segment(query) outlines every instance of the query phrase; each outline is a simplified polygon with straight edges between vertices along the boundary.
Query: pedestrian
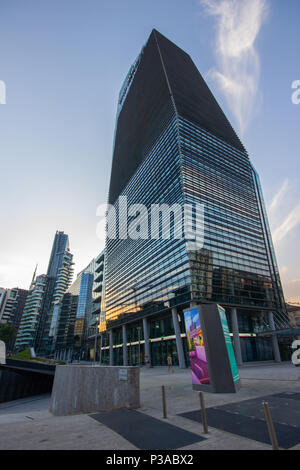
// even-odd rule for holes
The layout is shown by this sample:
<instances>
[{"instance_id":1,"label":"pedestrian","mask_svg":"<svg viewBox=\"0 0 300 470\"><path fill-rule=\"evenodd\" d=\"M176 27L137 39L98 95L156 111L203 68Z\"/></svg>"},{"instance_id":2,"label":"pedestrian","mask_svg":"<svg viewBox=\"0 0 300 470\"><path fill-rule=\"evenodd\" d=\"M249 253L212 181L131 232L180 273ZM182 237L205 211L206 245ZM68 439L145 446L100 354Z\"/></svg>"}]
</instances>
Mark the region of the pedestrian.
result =
<instances>
[{"instance_id":1,"label":"pedestrian","mask_svg":"<svg viewBox=\"0 0 300 470\"><path fill-rule=\"evenodd\" d=\"M168 369L168 373L173 372L173 370L172 357L170 353L167 358Z\"/></svg>"}]
</instances>

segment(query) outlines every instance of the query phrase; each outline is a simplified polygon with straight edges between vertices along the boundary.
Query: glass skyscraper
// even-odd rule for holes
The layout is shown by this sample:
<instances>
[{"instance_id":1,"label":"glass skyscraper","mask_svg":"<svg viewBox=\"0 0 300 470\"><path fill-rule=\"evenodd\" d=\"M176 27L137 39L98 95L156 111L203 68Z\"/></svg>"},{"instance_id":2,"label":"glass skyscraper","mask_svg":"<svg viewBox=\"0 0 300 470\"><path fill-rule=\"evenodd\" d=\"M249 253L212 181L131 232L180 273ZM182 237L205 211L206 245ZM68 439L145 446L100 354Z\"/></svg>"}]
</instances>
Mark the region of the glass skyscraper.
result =
<instances>
[{"instance_id":1,"label":"glass skyscraper","mask_svg":"<svg viewBox=\"0 0 300 470\"><path fill-rule=\"evenodd\" d=\"M58 305L63 295L71 284L73 273L73 256L70 252L68 235L61 231L56 231L52 247L47 273L47 283L44 298L44 305L39 320L35 346L38 353L42 355L47 355L51 354L53 347L53 338L51 330L52 323L58 312Z\"/></svg>"},{"instance_id":2,"label":"glass skyscraper","mask_svg":"<svg viewBox=\"0 0 300 470\"><path fill-rule=\"evenodd\" d=\"M105 288L104 269L105 249L95 258L94 271L93 297L92 312L92 323L96 323L98 317L98 322L101 314L104 310L104 298Z\"/></svg>"},{"instance_id":3,"label":"glass skyscraper","mask_svg":"<svg viewBox=\"0 0 300 470\"><path fill-rule=\"evenodd\" d=\"M0 323L8 323L14 325L15 331L13 336L6 346L8 351L13 351L17 335L24 309L26 301L29 291L20 288L4 289L0 288Z\"/></svg>"},{"instance_id":4,"label":"glass skyscraper","mask_svg":"<svg viewBox=\"0 0 300 470\"><path fill-rule=\"evenodd\" d=\"M40 321L40 318L42 314L45 301L45 294L47 287L47 275L40 275L35 278L33 278L24 307L17 335L15 346L17 350L25 349L31 347L35 347L37 339L38 326Z\"/></svg>"},{"instance_id":5,"label":"glass skyscraper","mask_svg":"<svg viewBox=\"0 0 300 470\"><path fill-rule=\"evenodd\" d=\"M53 339L52 344L52 355L64 359L73 357L80 358L88 358L88 345L86 344L89 325L91 321L92 303L92 292L93 288L95 260L92 260L90 264L82 271L78 275L76 279L63 295L59 302L55 304L52 317L52 321L50 331L50 335Z\"/></svg>"},{"instance_id":6,"label":"glass skyscraper","mask_svg":"<svg viewBox=\"0 0 300 470\"><path fill-rule=\"evenodd\" d=\"M174 362L184 368L187 357L186 339L182 312L192 304L212 302L220 304L226 309L238 363L245 361L273 359L279 360L279 350L276 336L266 338L257 335L266 328L279 328L287 321L283 295L258 176L250 162L247 152L188 54L154 29L126 77L119 96L108 202L119 215L116 221L117 237L107 237L105 267L106 341L103 348L104 355L111 364L141 363L147 355L153 364L166 364L167 354L172 354ZM149 223L151 204L202 206L204 213L203 243L199 248L190 250L187 237L150 237L150 233L135 239L126 236L127 210L133 204L144 204L149 210L146 218ZM164 225L160 219L160 234ZM126 196L127 207L122 202Z\"/></svg>"}]
</instances>

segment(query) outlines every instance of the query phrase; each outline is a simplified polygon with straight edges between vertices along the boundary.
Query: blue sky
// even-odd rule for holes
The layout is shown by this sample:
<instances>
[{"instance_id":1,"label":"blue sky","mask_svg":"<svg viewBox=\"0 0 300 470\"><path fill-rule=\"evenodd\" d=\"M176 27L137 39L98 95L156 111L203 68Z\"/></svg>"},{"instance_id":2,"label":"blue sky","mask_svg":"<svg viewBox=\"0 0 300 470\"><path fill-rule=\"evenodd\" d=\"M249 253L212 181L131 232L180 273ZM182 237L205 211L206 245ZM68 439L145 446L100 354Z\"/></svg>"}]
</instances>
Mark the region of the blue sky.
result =
<instances>
[{"instance_id":1,"label":"blue sky","mask_svg":"<svg viewBox=\"0 0 300 470\"><path fill-rule=\"evenodd\" d=\"M71 250L74 254L75 271L80 271L104 247L96 235L96 207L106 201L110 174L116 106L119 90L128 70L154 27L190 54L235 128L239 132L252 160L260 175L275 243L277 257L287 298L300 301L300 263L299 246L300 224L300 156L300 105L291 104L292 82L300 79L299 45L300 0L253 0L251 14L247 14L247 0L220 0L223 10L217 10L213 0L0 0L0 79L6 83L6 105L0 104L0 150L1 166L0 205L1 228L0 237L0 286L28 288L35 263L39 263L38 272L45 273L55 230L63 230L69 234ZM231 51L252 31L254 40L246 52L247 65L231 57ZM222 88L222 80L227 72L243 87L240 95L230 95L230 90ZM241 109L247 125L242 130L239 118ZM228 46L230 52L218 49L218 41ZM232 32L228 31L228 19L234 18Z\"/></svg>"}]
</instances>

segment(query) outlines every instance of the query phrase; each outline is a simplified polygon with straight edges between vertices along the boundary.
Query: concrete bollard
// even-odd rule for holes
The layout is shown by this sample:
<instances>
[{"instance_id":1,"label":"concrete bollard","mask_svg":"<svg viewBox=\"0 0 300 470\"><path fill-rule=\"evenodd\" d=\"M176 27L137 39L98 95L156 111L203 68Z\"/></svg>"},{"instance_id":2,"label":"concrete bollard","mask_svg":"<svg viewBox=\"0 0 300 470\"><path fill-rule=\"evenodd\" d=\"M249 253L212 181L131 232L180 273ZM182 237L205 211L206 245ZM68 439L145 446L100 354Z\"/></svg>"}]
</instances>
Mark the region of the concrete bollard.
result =
<instances>
[{"instance_id":1,"label":"concrete bollard","mask_svg":"<svg viewBox=\"0 0 300 470\"><path fill-rule=\"evenodd\" d=\"M276 434L272 419L271 414L269 407L268 402L263 402L263 406L269 434L273 450L279 450L279 448Z\"/></svg>"},{"instance_id":2,"label":"concrete bollard","mask_svg":"<svg viewBox=\"0 0 300 470\"><path fill-rule=\"evenodd\" d=\"M166 402L165 391L165 387L163 384L162 389L162 398L163 414L163 418L166 419L167 419L167 415Z\"/></svg>"},{"instance_id":3,"label":"concrete bollard","mask_svg":"<svg viewBox=\"0 0 300 470\"><path fill-rule=\"evenodd\" d=\"M208 433L208 429L206 412L204 400L204 397L203 392L199 392L200 405L201 409L202 419L203 429L203 433L207 434Z\"/></svg>"}]
</instances>

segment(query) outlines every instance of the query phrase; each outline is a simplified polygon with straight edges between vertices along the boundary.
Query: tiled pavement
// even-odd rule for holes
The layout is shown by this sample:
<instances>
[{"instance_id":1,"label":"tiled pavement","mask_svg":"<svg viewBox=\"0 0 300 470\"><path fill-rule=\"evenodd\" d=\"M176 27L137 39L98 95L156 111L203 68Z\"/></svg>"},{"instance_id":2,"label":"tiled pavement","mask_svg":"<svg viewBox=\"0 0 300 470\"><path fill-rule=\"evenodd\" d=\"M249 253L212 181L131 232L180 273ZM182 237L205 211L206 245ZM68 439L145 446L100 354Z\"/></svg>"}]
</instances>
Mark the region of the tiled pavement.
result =
<instances>
[{"instance_id":1,"label":"tiled pavement","mask_svg":"<svg viewBox=\"0 0 300 470\"><path fill-rule=\"evenodd\" d=\"M208 409L209 435L203 435L200 420L184 418L183 413L192 413L189 418L197 416L199 408L199 398L197 393L192 390L189 370L175 369L174 374L168 374L166 368L141 369L141 409L132 413L131 419L139 429L143 429L143 423L147 422L154 434L159 429L159 448L206 449L226 449L230 450L247 449L252 450L271 449L267 436L261 403L267 395L274 421L291 426L298 426L298 418L300 410L300 370L289 364L267 364L258 366L241 368L240 372L243 388L236 394L213 394L205 393L205 401ZM133 450L143 447L143 442L148 442L148 447L152 445L150 437L146 433L142 439L137 438L137 433L131 433L116 424L119 418L115 422L114 426L106 417L102 422L84 414L75 416L55 417L48 412L49 396L42 396L0 404L0 450L9 449L50 449ZM240 430L244 430L241 437L232 423L227 417L242 417L260 420L261 434L247 433L248 425L240 425ZM288 431L288 441L278 439L284 448L300 449L300 438L296 432L292 442ZM166 385L168 420L162 419L161 394L161 385ZM227 427L219 425L225 412ZM216 408L220 413L216 419ZM169 432L173 433L171 441ZM283 403L287 404L285 409Z\"/></svg>"}]
</instances>

